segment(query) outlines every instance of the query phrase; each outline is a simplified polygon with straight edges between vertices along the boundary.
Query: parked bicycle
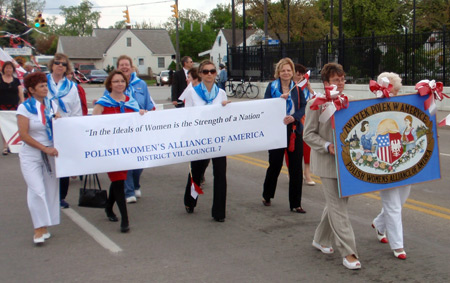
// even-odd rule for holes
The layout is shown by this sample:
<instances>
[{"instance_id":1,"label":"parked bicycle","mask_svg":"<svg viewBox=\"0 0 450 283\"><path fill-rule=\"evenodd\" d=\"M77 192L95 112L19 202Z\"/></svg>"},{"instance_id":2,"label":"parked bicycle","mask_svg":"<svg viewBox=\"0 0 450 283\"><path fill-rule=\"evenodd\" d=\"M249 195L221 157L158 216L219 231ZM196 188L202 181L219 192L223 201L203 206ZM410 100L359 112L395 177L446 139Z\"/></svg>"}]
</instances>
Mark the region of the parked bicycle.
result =
<instances>
[{"instance_id":1,"label":"parked bicycle","mask_svg":"<svg viewBox=\"0 0 450 283\"><path fill-rule=\"evenodd\" d=\"M233 79L231 78L226 82L225 87L225 89L228 97L232 97L236 95L236 88L234 84L233 83Z\"/></svg>"},{"instance_id":2,"label":"parked bicycle","mask_svg":"<svg viewBox=\"0 0 450 283\"><path fill-rule=\"evenodd\" d=\"M236 97L241 98L245 95L244 94L249 98L254 98L258 97L259 93L259 87L251 83L251 77L250 77L248 82L245 82L244 78L243 80L242 78L240 84L238 84L235 91L236 93Z\"/></svg>"}]
</instances>

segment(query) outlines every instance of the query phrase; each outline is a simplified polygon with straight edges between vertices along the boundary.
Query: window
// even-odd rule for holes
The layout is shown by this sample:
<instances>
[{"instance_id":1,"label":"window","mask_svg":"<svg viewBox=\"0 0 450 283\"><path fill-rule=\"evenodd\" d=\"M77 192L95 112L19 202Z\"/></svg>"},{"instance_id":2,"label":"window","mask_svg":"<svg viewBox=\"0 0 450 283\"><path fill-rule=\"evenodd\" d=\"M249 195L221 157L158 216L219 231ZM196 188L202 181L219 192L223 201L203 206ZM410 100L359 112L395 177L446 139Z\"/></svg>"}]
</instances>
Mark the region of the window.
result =
<instances>
[{"instance_id":1,"label":"window","mask_svg":"<svg viewBox=\"0 0 450 283\"><path fill-rule=\"evenodd\" d=\"M165 58L163 57L158 57L158 68L165 68Z\"/></svg>"},{"instance_id":2,"label":"window","mask_svg":"<svg viewBox=\"0 0 450 283\"><path fill-rule=\"evenodd\" d=\"M127 47L131 47L132 46L131 42L131 38L127 38Z\"/></svg>"},{"instance_id":3,"label":"window","mask_svg":"<svg viewBox=\"0 0 450 283\"><path fill-rule=\"evenodd\" d=\"M115 68L117 64L117 61L118 57L113 57L112 66Z\"/></svg>"},{"instance_id":4,"label":"window","mask_svg":"<svg viewBox=\"0 0 450 283\"><path fill-rule=\"evenodd\" d=\"M138 65L142 66L143 64L144 66L144 58L138 58Z\"/></svg>"}]
</instances>

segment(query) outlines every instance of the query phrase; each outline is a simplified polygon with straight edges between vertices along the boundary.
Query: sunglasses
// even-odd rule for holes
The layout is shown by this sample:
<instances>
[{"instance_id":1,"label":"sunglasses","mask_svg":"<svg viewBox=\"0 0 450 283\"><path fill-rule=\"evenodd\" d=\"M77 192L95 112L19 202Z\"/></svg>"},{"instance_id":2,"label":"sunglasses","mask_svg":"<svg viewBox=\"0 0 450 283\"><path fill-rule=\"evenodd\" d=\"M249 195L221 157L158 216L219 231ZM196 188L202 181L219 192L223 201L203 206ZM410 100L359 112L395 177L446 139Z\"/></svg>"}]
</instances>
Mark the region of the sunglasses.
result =
<instances>
[{"instance_id":1,"label":"sunglasses","mask_svg":"<svg viewBox=\"0 0 450 283\"><path fill-rule=\"evenodd\" d=\"M206 70L205 68L203 71L202 69L202 74L207 75L209 73L213 74L212 75L216 74L216 69Z\"/></svg>"},{"instance_id":2,"label":"sunglasses","mask_svg":"<svg viewBox=\"0 0 450 283\"><path fill-rule=\"evenodd\" d=\"M58 61L54 61L54 64L57 65L61 65L65 67L69 66L68 65L68 63L66 63Z\"/></svg>"}]
</instances>

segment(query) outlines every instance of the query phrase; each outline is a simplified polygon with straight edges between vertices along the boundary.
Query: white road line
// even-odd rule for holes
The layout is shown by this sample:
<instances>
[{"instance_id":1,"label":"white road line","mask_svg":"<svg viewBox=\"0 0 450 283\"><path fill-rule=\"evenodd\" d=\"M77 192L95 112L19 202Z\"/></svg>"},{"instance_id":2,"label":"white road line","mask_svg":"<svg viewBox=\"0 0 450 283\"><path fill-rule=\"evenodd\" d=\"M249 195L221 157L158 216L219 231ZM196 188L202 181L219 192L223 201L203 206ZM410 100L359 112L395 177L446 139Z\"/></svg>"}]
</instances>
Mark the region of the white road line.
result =
<instances>
[{"instance_id":1,"label":"white road line","mask_svg":"<svg viewBox=\"0 0 450 283\"><path fill-rule=\"evenodd\" d=\"M445 156L450 157L450 154L441 153L439 154Z\"/></svg>"},{"instance_id":2,"label":"white road line","mask_svg":"<svg viewBox=\"0 0 450 283\"><path fill-rule=\"evenodd\" d=\"M62 210L67 216L79 226L96 241L102 246L106 249L114 253L118 253L122 251L122 249L99 230L95 226L90 223L83 217L74 210L70 208L62 209Z\"/></svg>"}]
</instances>

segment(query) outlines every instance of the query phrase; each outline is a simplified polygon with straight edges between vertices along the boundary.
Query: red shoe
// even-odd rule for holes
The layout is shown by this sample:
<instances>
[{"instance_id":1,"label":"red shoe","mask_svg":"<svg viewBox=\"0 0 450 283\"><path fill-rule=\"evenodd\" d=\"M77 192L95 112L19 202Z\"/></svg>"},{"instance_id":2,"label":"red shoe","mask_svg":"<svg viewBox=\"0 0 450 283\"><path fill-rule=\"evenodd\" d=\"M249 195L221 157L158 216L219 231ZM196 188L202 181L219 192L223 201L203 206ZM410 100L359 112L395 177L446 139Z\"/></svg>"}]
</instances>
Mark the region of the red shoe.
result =
<instances>
[{"instance_id":1,"label":"red shoe","mask_svg":"<svg viewBox=\"0 0 450 283\"><path fill-rule=\"evenodd\" d=\"M399 259L404 260L408 257L406 257L406 252L404 250L400 252L395 252L397 251L393 250L394 256Z\"/></svg>"},{"instance_id":2,"label":"red shoe","mask_svg":"<svg viewBox=\"0 0 450 283\"><path fill-rule=\"evenodd\" d=\"M377 239L382 243L388 243L388 240L385 233L380 233L374 224L373 222L372 224L372 229L373 227L376 231Z\"/></svg>"}]
</instances>

